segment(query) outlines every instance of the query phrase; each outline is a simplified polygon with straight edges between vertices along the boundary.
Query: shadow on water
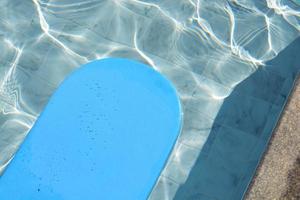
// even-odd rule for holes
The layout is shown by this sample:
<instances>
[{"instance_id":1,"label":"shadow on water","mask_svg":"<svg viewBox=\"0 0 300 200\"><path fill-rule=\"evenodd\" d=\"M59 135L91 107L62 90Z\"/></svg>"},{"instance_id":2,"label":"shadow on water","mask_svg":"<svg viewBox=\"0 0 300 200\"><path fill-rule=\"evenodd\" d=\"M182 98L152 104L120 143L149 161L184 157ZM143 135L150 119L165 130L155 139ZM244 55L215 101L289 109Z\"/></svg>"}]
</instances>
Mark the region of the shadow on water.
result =
<instances>
[{"instance_id":1,"label":"shadow on water","mask_svg":"<svg viewBox=\"0 0 300 200\"><path fill-rule=\"evenodd\" d=\"M281 112L293 87L294 82L298 75L300 70L300 37L299 37L282 51L273 59L267 62L265 66L260 67L257 71L237 86L230 96L226 98L216 118L209 137L188 177L186 183L180 187L175 196L175 200L233 200L242 199L245 192L254 174L260 159L265 150Z\"/></svg>"}]
</instances>

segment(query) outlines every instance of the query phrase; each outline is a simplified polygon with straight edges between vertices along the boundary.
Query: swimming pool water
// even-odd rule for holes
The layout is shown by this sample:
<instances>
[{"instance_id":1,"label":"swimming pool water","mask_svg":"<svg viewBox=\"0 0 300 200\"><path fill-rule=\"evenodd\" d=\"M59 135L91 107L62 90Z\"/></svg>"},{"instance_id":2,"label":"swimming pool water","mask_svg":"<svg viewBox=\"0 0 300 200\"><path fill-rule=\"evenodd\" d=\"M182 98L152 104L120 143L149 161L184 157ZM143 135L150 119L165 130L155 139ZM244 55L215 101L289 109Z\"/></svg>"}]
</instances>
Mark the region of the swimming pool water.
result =
<instances>
[{"instance_id":1,"label":"swimming pool water","mask_svg":"<svg viewBox=\"0 0 300 200\"><path fill-rule=\"evenodd\" d=\"M171 156L156 185L151 194L150 199L196 198L217 199L234 199L242 196L264 149L273 128L299 70L299 50L300 10L295 1L285 0L234 0L230 1L220 0L97 0L34 0L30 1L16 0L1 0L0 5L0 67L0 170L4 169L42 111L51 95L66 76L77 67L92 60L109 57L122 57L129 58L147 63L171 80L179 93L183 107L184 115L183 129Z\"/></svg>"}]
</instances>

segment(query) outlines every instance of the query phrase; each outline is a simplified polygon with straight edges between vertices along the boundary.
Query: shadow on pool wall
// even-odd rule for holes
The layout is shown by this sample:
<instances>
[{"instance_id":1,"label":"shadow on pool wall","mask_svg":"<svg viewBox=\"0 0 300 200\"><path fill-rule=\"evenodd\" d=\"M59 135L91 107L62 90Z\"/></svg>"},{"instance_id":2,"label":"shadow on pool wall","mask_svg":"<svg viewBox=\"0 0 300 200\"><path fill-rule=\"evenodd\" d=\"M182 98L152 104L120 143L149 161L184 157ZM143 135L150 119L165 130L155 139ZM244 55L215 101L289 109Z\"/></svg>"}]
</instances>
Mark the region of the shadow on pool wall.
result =
<instances>
[{"instance_id":1,"label":"shadow on pool wall","mask_svg":"<svg viewBox=\"0 0 300 200\"><path fill-rule=\"evenodd\" d=\"M179 200L194 200L198 199L213 200L235 200L242 199L253 176L270 138L286 102L295 80L299 74L300 68L300 37L299 37L282 51L273 59L268 62L236 87L230 96L226 98L216 118L210 134L194 166L191 171L187 180L178 190L174 199Z\"/></svg>"}]
</instances>

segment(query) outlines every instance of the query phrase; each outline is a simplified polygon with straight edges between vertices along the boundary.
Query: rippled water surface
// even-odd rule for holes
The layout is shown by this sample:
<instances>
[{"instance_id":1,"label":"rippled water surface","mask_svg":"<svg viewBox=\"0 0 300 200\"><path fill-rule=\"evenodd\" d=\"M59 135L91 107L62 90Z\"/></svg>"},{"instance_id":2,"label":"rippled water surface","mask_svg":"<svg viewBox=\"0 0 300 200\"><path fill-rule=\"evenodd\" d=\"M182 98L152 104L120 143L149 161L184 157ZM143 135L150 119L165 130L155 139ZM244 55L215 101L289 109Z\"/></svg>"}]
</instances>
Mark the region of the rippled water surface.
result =
<instances>
[{"instance_id":1,"label":"rippled water surface","mask_svg":"<svg viewBox=\"0 0 300 200\"><path fill-rule=\"evenodd\" d=\"M216 116L225 98L229 96L235 87L257 70L264 67L266 62L274 57L300 35L300 10L296 0L130 0L0 0L0 7L0 170L4 169L43 109L51 95L67 75L77 67L92 60L108 57L125 57L147 63L170 79L177 88L183 105L184 117L183 130L165 168L151 194L149 199L172 199L180 185L184 184L210 132Z\"/></svg>"}]
</instances>

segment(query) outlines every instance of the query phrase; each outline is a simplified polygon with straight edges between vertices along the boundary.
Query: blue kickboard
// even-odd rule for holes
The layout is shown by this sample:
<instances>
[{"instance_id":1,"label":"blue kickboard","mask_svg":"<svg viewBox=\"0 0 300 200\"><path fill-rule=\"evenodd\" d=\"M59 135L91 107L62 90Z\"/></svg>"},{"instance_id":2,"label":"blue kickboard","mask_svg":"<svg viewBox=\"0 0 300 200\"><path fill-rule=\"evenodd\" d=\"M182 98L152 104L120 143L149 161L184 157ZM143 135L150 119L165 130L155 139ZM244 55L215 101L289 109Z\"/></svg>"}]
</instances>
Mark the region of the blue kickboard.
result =
<instances>
[{"instance_id":1,"label":"blue kickboard","mask_svg":"<svg viewBox=\"0 0 300 200\"><path fill-rule=\"evenodd\" d=\"M4 173L0 179L0 199L19 200L100 200L137 200L146 199L158 178L179 135L181 126L181 113L179 100L174 88L167 79L147 65L125 59L110 58L91 62L81 67L71 74L60 86L51 98L48 104Z\"/></svg>"}]
</instances>

